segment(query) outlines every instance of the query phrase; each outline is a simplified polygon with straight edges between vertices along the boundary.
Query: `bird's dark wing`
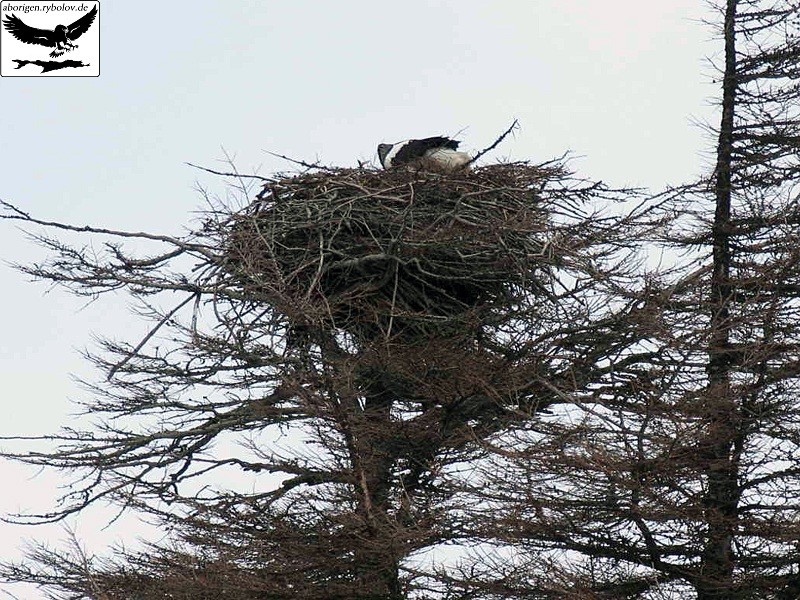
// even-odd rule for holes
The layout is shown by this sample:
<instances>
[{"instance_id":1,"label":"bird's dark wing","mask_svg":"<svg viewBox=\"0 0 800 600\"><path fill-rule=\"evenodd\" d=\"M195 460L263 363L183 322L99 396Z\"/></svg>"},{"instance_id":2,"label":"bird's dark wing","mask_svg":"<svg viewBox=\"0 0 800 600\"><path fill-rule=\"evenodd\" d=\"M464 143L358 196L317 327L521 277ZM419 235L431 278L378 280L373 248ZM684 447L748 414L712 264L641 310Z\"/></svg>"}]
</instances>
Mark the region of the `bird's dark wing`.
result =
<instances>
[{"instance_id":1,"label":"bird's dark wing","mask_svg":"<svg viewBox=\"0 0 800 600\"><path fill-rule=\"evenodd\" d=\"M444 148L456 150L461 142L454 140L447 137L439 136L419 140L419 142L425 146L425 150L440 148Z\"/></svg>"},{"instance_id":2,"label":"bird's dark wing","mask_svg":"<svg viewBox=\"0 0 800 600\"><path fill-rule=\"evenodd\" d=\"M67 28L67 37L71 40L76 40L89 29L95 18L97 13L97 5L92 10L71 24Z\"/></svg>"},{"instance_id":3,"label":"bird's dark wing","mask_svg":"<svg viewBox=\"0 0 800 600\"><path fill-rule=\"evenodd\" d=\"M437 136L428 138L408 140L397 152L392 161L393 166L414 161L423 157L429 150L444 149L449 149L456 150L460 142L441 136Z\"/></svg>"},{"instance_id":4,"label":"bird's dark wing","mask_svg":"<svg viewBox=\"0 0 800 600\"><path fill-rule=\"evenodd\" d=\"M15 15L6 15L3 23L6 29L17 39L25 43L32 44L37 44L52 47L56 46L56 40L54 35L54 31L35 28L27 25Z\"/></svg>"}]
</instances>

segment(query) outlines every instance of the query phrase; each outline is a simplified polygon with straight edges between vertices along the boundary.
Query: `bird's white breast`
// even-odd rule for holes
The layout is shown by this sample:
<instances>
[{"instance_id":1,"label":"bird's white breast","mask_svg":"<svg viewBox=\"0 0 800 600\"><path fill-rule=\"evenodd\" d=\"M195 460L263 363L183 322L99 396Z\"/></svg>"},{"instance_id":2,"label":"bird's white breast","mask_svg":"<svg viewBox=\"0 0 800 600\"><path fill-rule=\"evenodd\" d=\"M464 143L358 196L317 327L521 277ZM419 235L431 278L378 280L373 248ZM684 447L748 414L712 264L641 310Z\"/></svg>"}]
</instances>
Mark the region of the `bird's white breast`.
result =
<instances>
[{"instance_id":1,"label":"bird's white breast","mask_svg":"<svg viewBox=\"0 0 800 600\"><path fill-rule=\"evenodd\" d=\"M448 170L454 170L465 165L470 162L471 156L465 152L454 150L447 148L439 148L430 150L425 153L426 158L430 159L443 169Z\"/></svg>"}]
</instances>

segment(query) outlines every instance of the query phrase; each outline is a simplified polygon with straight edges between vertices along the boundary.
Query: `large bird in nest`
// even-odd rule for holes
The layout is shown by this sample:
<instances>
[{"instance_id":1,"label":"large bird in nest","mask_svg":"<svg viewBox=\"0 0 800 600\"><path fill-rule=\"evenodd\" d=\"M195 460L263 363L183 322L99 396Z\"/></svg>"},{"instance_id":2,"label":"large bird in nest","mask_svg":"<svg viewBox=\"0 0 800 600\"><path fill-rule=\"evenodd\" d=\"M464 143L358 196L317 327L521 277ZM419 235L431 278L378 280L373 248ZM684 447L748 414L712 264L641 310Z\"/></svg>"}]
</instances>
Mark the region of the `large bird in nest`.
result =
<instances>
[{"instance_id":1,"label":"large bird in nest","mask_svg":"<svg viewBox=\"0 0 800 600\"><path fill-rule=\"evenodd\" d=\"M383 143L378 145L378 156L382 166L386 169L402 165L414 166L437 171L452 172L462 169L468 169L472 159L469 154L457 150L459 142L443 136L437 136L421 139L412 139L392 144Z\"/></svg>"},{"instance_id":2,"label":"large bird in nest","mask_svg":"<svg viewBox=\"0 0 800 600\"><path fill-rule=\"evenodd\" d=\"M35 28L26 24L14 14L7 15L3 23L5 27L16 39L28 44L34 44L56 48L50 53L50 57L57 57L78 47L74 42L90 28L97 14L97 6L69 25L58 24L53 30Z\"/></svg>"}]
</instances>

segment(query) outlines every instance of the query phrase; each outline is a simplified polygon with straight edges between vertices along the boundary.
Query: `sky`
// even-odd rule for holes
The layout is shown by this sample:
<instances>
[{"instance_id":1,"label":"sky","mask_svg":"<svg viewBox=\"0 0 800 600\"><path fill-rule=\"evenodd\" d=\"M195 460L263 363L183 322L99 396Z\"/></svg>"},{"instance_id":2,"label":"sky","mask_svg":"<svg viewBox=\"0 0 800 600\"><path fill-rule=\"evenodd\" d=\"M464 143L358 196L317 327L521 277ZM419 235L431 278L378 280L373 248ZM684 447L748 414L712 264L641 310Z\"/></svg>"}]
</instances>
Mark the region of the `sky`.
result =
<instances>
[{"instance_id":1,"label":"sky","mask_svg":"<svg viewBox=\"0 0 800 600\"><path fill-rule=\"evenodd\" d=\"M688 181L708 171L713 140L696 123L715 119L713 72L707 59L720 51L710 29L700 21L710 16L698 0L458 0L292 2L176 0L169 2L104 0L100 1L100 77L0 78L0 197L42 219L175 235L188 229L204 205L198 185L225 196L225 182L188 166L187 162L227 171L229 157L240 171L267 174L292 168L269 152L337 166L356 166L359 161L377 162L376 144L442 134L458 137L464 150L475 152L490 145L517 118L521 127L483 162L508 159L541 162L571 151L576 173L617 186L643 186L653 190ZM90 303L16 272L8 263L29 263L47 255L10 222L0 222L0 332L0 399L7 418L0 420L0 436L48 434L75 419L74 401L87 396L75 379L101 379L81 355L99 334L136 342L148 326L129 311L129 300L121 294ZM47 510L55 505L63 479L13 463L0 461L0 513ZM127 517L108 525L115 512L103 506L68 522L89 551L158 534ZM18 558L26 539L59 545L66 536L63 526L24 527L0 523L0 559ZM0 586L24 600L43 598L38 591Z\"/></svg>"}]
</instances>

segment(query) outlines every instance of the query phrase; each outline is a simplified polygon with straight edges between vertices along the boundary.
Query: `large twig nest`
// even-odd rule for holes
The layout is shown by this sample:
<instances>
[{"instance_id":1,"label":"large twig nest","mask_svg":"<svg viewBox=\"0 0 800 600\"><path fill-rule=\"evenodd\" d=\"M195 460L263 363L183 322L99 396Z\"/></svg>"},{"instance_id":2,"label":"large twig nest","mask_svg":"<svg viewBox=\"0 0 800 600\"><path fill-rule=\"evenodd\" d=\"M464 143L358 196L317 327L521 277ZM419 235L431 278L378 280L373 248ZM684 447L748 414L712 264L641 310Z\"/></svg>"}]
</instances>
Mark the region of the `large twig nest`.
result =
<instances>
[{"instance_id":1,"label":"large twig nest","mask_svg":"<svg viewBox=\"0 0 800 600\"><path fill-rule=\"evenodd\" d=\"M248 293L265 299L296 323L321 323L355 333L373 332L375 326L396 332L445 323L503 301L523 289L543 289L549 263L548 213L537 194L554 172L522 164L484 166L472 172L438 174L408 170L332 169L282 178L266 185L255 203L231 219L225 267Z\"/></svg>"}]
</instances>

